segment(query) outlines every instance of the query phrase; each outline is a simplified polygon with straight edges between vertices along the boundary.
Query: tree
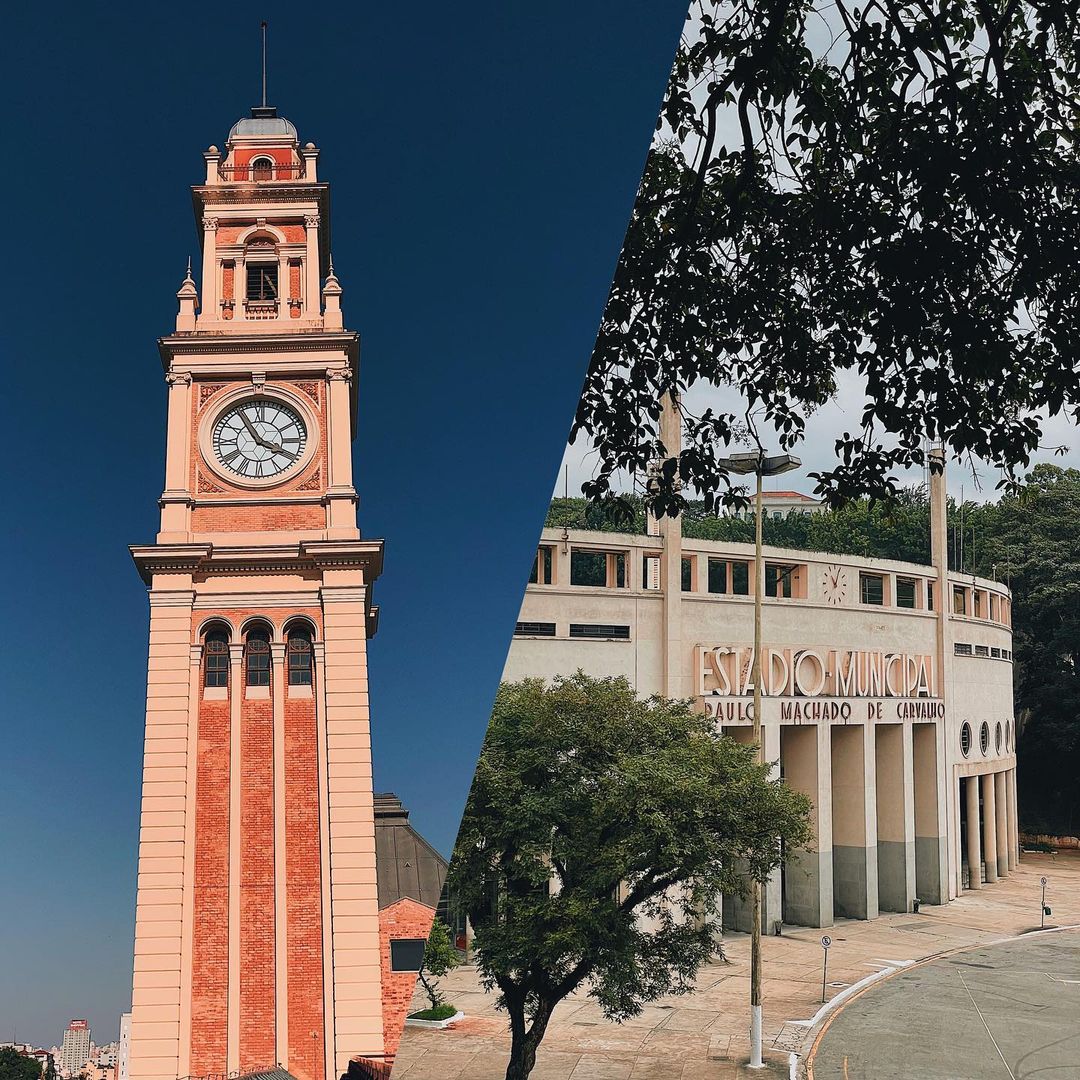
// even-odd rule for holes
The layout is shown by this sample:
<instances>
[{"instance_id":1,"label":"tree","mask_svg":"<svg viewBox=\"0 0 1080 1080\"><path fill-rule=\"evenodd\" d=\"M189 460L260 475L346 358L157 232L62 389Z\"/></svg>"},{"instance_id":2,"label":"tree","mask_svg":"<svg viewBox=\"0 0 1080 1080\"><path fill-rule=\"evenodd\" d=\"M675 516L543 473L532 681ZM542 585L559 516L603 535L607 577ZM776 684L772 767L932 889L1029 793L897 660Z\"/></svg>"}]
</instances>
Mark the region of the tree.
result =
<instances>
[{"instance_id":1,"label":"tree","mask_svg":"<svg viewBox=\"0 0 1080 1080\"><path fill-rule=\"evenodd\" d=\"M807 0L694 0L687 31L678 50L571 433L590 437L598 453L596 473L581 490L592 499L615 499L613 476L626 468L640 479L656 458L667 458L652 497L657 513L675 513L694 491L710 510L739 501L716 457L762 422L775 426L783 450L799 443L807 415L834 396L841 372L856 372L866 384L864 412L837 441L837 466L816 476L818 492L835 505L860 494L888 498L897 490L892 469L924 464L926 439L944 439L955 454L982 457L1012 478L1040 443L1042 414L1080 411L1080 288L1077 132L1080 128L1080 31L1077 0L871 0L813 5ZM683 452L675 460L658 437L661 402L699 384L739 389L748 413L683 409Z\"/></svg>"},{"instance_id":2,"label":"tree","mask_svg":"<svg viewBox=\"0 0 1080 1080\"><path fill-rule=\"evenodd\" d=\"M41 1076L41 1066L35 1059L22 1054L12 1047L0 1048L0 1080L38 1080Z\"/></svg>"},{"instance_id":3,"label":"tree","mask_svg":"<svg viewBox=\"0 0 1080 1080\"><path fill-rule=\"evenodd\" d=\"M743 893L749 876L763 881L780 862L782 847L797 848L809 838L808 800L768 777L768 766L757 764L754 750L716 733L712 722L692 710L689 702L638 699L626 679L593 679L580 672L547 685L537 678L500 686L451 863L450 885L472 922L477 963L484 986L499 989L498 1005L508 1012L512 1041L507 1080L528 1078L555 1005L573 991L583 987L611 1020L622 1021L662 994L690 992L698 968L716 954L718 899L723 892Z\"/></svg>"},{"instance_id":4,"label":"tree","mask_svg":"<svg viewBox=\"0 0 1080 1080\"><path fill-rule=\"evenodd\" d=\"M979 558L983 574L994 568L1008 579L1013 591L1014 690L1017 724L1018 781L1023 825L1032 831L1075 835L1080 827L1080 790L1075 779L1080 772L1080 536L1076 530L1080 514L1080 471L1045 464L1034 468L1019 493L975 513L982 546Z\"/></svg>"},{"instance_id":5,"label":"tree","mask_svg":"<svg viewBox=\"0 0 1080 1080\"><path fill-rule=\"evenodd\" d=\"M450 930L443 921L437 918L433 922L428 940L425 946L421 968L418 973L418 978L429 1000L431 1010L437 1009L445 1003L437 980L459 965L461 961L453 942Z\"/></svg>"}]
</instances>

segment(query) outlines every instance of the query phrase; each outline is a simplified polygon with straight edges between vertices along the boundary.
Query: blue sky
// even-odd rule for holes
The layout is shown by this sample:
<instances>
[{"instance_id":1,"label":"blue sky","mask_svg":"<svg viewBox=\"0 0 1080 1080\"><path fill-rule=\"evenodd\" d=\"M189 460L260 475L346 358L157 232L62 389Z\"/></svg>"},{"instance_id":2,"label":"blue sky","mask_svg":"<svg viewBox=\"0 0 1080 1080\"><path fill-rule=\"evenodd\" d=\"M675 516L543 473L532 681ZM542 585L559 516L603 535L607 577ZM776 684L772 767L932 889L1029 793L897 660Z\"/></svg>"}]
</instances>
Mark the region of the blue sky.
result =
<instances>
[{"instance_id":1,"label":"blue sky","mask_svg":"<svg viewBox=\"0 0 1080 1080\"><path fill-rule=\"evenodd\" d=\"M99 1042L112 1040L129 995L148 612L144 592L126 548L154 536L162 481L165 397L155 340L171 328L186 257L198 254L187 186L200 179L201 153L258 99L258 19L270 19L269 99L323 150L319 173L332 184L333 250L348 323L363 336L356 470L364 533L387 538L385 574L375 589L383 620L371 652L377 788L398 791L429 840L450 849L685 11L685 0L558 0L541 5L487 4L219 5L204 22L198 8L157 5L18 5L6 16L2 80L8 153L1 351L6 383L0 402L5 498L2 681L3 780L0 791L0 1035L51 1045L71 1016L88 1016Z\"/></svg>"}]
</instances>

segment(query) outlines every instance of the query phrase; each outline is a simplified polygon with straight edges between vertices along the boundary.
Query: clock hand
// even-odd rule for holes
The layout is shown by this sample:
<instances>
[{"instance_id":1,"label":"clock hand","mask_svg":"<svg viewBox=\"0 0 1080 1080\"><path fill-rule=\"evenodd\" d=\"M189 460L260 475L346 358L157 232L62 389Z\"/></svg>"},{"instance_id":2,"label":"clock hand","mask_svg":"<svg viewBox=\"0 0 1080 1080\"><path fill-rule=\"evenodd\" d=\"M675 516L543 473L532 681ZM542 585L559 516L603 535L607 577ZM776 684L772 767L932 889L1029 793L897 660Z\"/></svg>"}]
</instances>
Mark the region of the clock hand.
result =
<instances>
[{"instance_id":1,"label":"clock hand","mask_svg":"<svg viewBox=\"0 0 1080 1080\"><path fill-rule=\"evenodd\" d=\"M282 446L266 442L262 443L262 445L276 453L282 454L295 461L297 456L296 454L285 449Z\"/></svg>"},{"instance_id":2,"label":"clock hand","mask_svg":"<svg viewBox=\"0 0 1080 1080\"><path fill-rule=\"evenodd\" d=\"M248 418L242 407L239 411L240 417L249 434L258 443L262 444L262 439L258 432Z\"/></svg>"}]
</instances>

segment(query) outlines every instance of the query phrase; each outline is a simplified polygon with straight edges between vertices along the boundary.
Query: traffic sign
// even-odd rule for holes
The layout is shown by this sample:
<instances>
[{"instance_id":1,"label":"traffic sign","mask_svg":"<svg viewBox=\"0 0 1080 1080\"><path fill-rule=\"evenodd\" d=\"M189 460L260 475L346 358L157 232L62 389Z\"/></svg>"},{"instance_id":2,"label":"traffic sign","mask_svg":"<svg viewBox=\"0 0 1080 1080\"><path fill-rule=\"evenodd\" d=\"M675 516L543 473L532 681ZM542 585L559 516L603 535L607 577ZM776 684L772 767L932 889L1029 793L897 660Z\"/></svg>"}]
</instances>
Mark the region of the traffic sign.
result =
<instances>
[{"instance_id":1,"label":"traffic sign","mask_svg":"<svg viewBox=\"0 0 1080 1080\"><path fill-rule=\"evenodd\" d=\"M823 935L821 939L821 944L823 948L828 949L831 945L832 941L831 937L827 935Z\"/></svg>"}]
</instances>

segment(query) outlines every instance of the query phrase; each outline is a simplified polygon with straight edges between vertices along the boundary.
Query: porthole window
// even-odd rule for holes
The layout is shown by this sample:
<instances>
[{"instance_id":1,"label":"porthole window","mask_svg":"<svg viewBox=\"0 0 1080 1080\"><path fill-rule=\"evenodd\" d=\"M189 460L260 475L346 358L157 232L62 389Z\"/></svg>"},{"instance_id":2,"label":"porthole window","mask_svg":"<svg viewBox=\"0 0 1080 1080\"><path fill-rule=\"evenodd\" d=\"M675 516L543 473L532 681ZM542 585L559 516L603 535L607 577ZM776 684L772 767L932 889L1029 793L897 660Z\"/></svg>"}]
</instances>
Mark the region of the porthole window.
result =
<instances>
[{"instance_id":1,"label":"porthole window","mask_svg":"<svg viewBox=\"0 0 1080 1080\"><path fill-rule=\"evenodd\" d=\"M970 754L972 742L972 734L969 722L964 722L961 727L960 732L960 748L963 756L966 757Z\"/></svg>"},{"instance_id":2,"label":"porthole window","mask_svg":"<svg viewBox=\"0 0 1080 1080\"><path fill-rule=\"evenodd\" d=\"M204 676L204 687L228 687L229 653L229 648L226 634L222 631L213 631L207 634L205 641Z\"/></svg>"},{"instance_id":3,"label":"porthole window","mask_svg":"<svg viewBox=\"0 0 1080 1080\"><path fill-rule=\"evenodd\" d=\"M980 751L984 756L988 753L990 742L990 733L988 724L985 720L981 725L980 730Z\"/></svg>"},{"instance_id":4,"label":"porthole window","mask_svg":"<svg viewBox=\"0 0 1080 1080\"><path fill-rule=\"evenodd\" d=\"M1002 724L998 722L995 729L995 751L997 754L1001 754L1003 745L1003 735Z\"/></svg>"},{"instance_id":5,"label":"porthole window","mask_svg":"<svg viewBox=\"0 0 1080 1080\"><path fill-rule=\"evenodd\" d=\"M1007 752L1011 752L1012 734L1012 721L1006 721L1005 728L1005 746Z\"/></svg>"}]
</instances>

